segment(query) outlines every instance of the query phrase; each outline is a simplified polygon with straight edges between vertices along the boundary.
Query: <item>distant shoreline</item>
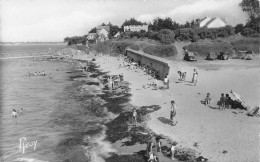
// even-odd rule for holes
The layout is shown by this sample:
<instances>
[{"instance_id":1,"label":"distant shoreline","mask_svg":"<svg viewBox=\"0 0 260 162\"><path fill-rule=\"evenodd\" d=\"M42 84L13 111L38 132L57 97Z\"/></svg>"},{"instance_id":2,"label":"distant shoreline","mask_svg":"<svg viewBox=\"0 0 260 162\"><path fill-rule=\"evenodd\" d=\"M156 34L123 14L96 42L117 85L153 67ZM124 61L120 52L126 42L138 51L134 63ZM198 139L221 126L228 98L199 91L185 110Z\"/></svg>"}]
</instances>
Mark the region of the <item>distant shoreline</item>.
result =
<instances>
[{"instance_id":1,"label":"distant shoreline","mask_svg":"<svg viewBox=\"0 0 260 162\"><path fill-rule=\"evenodd\" d=\"M38 45L45 44L43 45L50 44L66 44L68 43L60 42L0 42L0 45Z\"/></svg>"}]
</instances>

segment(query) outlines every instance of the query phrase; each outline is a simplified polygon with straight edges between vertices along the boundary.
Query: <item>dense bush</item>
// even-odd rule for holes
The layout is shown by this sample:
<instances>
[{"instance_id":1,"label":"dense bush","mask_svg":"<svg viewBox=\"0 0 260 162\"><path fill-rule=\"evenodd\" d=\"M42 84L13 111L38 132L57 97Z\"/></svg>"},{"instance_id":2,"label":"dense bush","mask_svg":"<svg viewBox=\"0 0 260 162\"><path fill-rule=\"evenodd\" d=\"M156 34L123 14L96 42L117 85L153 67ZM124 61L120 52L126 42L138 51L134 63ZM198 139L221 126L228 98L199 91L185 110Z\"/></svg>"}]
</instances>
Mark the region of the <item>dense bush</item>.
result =
<instances>
[{"instance_id":1,"label":"dense bush","mask_svg":"<svg viewBox=\"0 0 260 162\"><path fill-rule=\"evenodd\" d=\"M143 52L145 52L145 53L157 56L163 57L167 57L177 55L177 50L175 46L173 45L150 45L152 46L148 46L143 48Z\"/></svg>"},{"instance_id":2,"label":"dense bush","mask_svg":"<svg viewBox=\"0 0 260 162\"><path fill-rule=\"evenodd\" d=\"M117 41L119 42L115 42L112 44L112 48L114 52L121 54L125 53L126 48L129 46L133 45L133 42L127 41Z\"/></svg>"},{"instance_id":3,"label":"dense bush","mask_svg":"<svg viewBox=\"0 0 260 162\"><path fill-rule=\"evenodd\" d=\"M257 33L254 29L246 27L246 28L243 29L241 34L245 36L253 36Z\"/></svg>"},{"instance_id":4,"label":"dense bush","mask_svg":"<svg viewBox=\"0 0 260 162\"><path fill-rule=\"evenodd\" d=\"M244 27L244 25L242 24L237 24L235 27L235 32L236 34L242 32L242 31Z\"/></svg>"},{"instance_id":5,"label":"dense bush","mask_svg":"<svg viewBox=\"0 0 260 162\"><path fill-rule=\"evenodd\" d=\"M98 43L94 45L93 48L93 49L99 53L105 53L103 54L108 53L111 51L111 42L109 41L105 41L103 42L96 42Z\"/></svg>"},{"instance_id":6,"label":"dense bush","mask_svg":"<svg viewBox=\"0 0 260 162\"><path fill-rule=\"evenodd\" d=\"M198 52L199 55L204 55L204 56L208 54L210 52L220 53L221 52L226 52L233 53L233 49L232 45L227 43L228 42L207 42L205 43L198 42L194 43L190 45L183 47L189 50L190 51Z\"/></svg>"},{"instance_id":7,"label":"dense bush","mask_svg":"<svg viewBox=\"0 0 260 162\"><path fill-rule=\"evenodd\" d=\"M182 29L176 30L174 31L175 35L175 39L181 41L189 41L196 42L199 38L197 30L193 28L184 28Z\"/></svg>"},{"instance_id":8,"label":"dense bush","mask_svg":"<svg viewBox=\"0 0 260 162\"><path fill-rule=\"evenodd\" d=\"M140 50L139 46L134 44L132 45L131 45L128 47L134 50L138 50L136 51Z\"/></svg>"},{"instance_id":9,"label":"dense bush","mask_svg":"<svg viewBox=\"0 0 260 162\"><path fill-rule=\"evenodd\" d=\"M243 39L242 39L231 42L232 45L235 50L244 50L242 51L250 50L255 51L253 52L258 53L260 52L259 49L260 40L257 38L245 38Z\"/></svg>"},{"instance_id":10,"label":"dense bush","mask_svg":"<svg viewBox=\"0 0 260 162\"><path fill-rule=\"evenodd\" d=\"M175 35L175 39L181 41L190 41L195 42L199 40L200 39L215 39L218 37L227 37L235 34L235 30L234 28L230 26L225 26L227 27L219 28L184 28L176 30L174 30Z\"/></svg>"},{"instance_id":11,"label":"dense bush","mask_svg":"<svg viewBox=\"0 0 260 162\"><path fill-rule=\"evenodd\" d=\"M158 35L158 36L160 43L165 44L169 44L174 43L175 39L174 40L175 35L174 32L168 29L164 29L160 31Z\"/></svg>"}]
</instances>

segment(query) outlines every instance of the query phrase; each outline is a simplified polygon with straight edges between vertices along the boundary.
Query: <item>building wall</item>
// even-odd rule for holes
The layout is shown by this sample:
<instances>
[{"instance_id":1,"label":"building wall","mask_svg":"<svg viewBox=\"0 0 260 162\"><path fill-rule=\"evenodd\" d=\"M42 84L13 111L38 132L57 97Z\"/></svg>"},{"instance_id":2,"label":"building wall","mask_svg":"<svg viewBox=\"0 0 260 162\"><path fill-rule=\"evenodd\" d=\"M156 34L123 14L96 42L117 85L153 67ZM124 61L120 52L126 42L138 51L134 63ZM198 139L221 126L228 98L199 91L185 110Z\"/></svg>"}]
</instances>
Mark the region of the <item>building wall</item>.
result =
<instances>
[{"instance_id":1,"label":"building wall","mask_svg":"<svg viewBox=\"0 0 260 162\"><path fill-rule=\"evenodd\" d=\"M140 61L142 63L140 64L150 65L151 62L153 67L153 68L157 70L158 72L159 70L160 79L163 80L166 75L170 73L169 72L170 69L167 63L157 60L153 58L148 57L150 56L145 56L141 53L139 51L131 50L127 49L126 51L126 55L131 58L133 58L136 62Z\"/></svg>"},{"instance_id":2,"label":"building wall","mask_svg":"<svg viewBox=\"0 0 260 162\"><path fill-rule=\"evenodd\" d=\"M132 25L128 26L124 26L124 31L129 31L127 30L134 31L139 31L143 30L148 31L148 25Z\"/></svg>"},{"instance_id":3,"label":"building wall","mask_svg":"<svg viewBox=\"0 0 260 162\"><path fill-rule=\"evenodd\" d=\"M219 19L216 19L210 23L207 27L208 28L214 28L225 27L226 25L226 24L223 20Z\"/></svg>"}]
</instances>

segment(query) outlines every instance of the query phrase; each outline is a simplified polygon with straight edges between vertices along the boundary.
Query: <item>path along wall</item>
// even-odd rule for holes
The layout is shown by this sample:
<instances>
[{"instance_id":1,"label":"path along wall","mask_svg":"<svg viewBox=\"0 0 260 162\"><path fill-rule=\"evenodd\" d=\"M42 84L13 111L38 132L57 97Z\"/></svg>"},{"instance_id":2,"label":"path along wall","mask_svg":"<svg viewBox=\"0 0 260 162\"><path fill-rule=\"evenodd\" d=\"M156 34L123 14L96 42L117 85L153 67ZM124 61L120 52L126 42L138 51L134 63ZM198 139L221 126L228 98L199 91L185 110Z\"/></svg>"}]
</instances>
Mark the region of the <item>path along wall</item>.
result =
<instances>
[{"instance_id":1,"label":"path along wall","mask_svg":"<svg viewBox=\"0 0 260 162\"><path fill-rule=\"evenodd\" d=\"M143 64L151 66L150 65L151 62L153 67L153 68L159 71L160 79L163 80L166 75L170 73L169 72L170 68L169 69L168 63L164 62L158 59L161 59L156 57L142 52L130 49L126 49L126 55L131 58L136 62L140 61L142 65Z\"/></svg>"}]
</instances>

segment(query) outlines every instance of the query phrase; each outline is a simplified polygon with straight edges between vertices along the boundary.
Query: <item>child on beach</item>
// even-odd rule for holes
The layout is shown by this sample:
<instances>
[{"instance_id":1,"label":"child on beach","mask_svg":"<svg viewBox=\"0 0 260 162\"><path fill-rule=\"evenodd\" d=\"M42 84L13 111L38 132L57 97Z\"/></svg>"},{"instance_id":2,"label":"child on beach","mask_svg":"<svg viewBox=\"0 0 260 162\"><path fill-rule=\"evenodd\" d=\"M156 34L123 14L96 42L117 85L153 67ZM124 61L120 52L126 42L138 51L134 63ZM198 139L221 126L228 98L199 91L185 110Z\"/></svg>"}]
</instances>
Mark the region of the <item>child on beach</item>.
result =
<instances>
[{"instance_id":1,"label":"child on beach","mask_svg":"<svg viewBox=\"0 0 260 162\"><path fill-rule=\"evenodd\" d=\"M179 76L179 79L181 82L182 78L182 73L183 72L179 71L177 72Z\"/></svg>"},{"instance_id":2,"label":"child on beach","mask_svg":"<svg viewBox=\"0 0 260 162\"><path fill-rule=\"evenodd\" d=\"M206 106L209 105L211 100L210 93L207 93L207 95L205 99L205 104Z\"/></svg>"},{"instance_id":3,"label":"child on beach","mask_svg":"<svg viewBox=\"0 0 260 162\"><path fill-rule=\"evenodd\" d=\"M177 105L176 105L174 100L172 100L171 103L171 112L170 113L171 125L174 126L177 124L177 120L175 123L174 118L176 115L176 109Z\"/></svg>"},{"instance_id":4,"label":"child on beach","mask_svg":"<svg viewBox=\"0 0 260 162\"><path fill-rule=\"evenodd\" d=\"M224 110L225 106L226 99L224 95L224 93L222 93L221 96L220 101L220 105L219 109L222 110Z\"/></svg>"}]
</instances>

